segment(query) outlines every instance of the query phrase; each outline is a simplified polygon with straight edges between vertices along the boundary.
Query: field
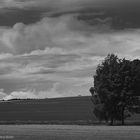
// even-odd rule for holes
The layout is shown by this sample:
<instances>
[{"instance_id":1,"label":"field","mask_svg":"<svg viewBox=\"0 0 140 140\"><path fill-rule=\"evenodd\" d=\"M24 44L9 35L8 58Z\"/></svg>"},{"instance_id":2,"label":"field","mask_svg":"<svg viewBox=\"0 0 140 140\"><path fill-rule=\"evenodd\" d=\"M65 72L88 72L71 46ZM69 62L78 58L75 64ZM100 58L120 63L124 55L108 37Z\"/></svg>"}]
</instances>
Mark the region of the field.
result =
<instances>
[{"instance_id":1,"label":"field","mask_svg":"<svg viewBox=\"0 0 140 140\"><path fill-rule=\"evenodd\" d=\"M83 97L83 96L79 97L75 97L61 98L52 99L24 100L19 100L1 101L0 104L0 123L3 124L30 124L45 124L43 123L50 124L83 124L98 123L98 120L93 113L93 109L94 107L91 101L91 97L87 96ZM128 120L131 122L136 124L140 123L140 115L134 115Z\"/></svg>"},{"instance_id":2,"label":"field","mask_svg":"<svg viewBox=\"0 0 140 140\"><path fill-rule=\"evenodd\" d=\"M93 111L94 106L93 105L90 97L71 97L69 98L48 99L38 100L21 100L1 101L0 106L0 124L15 124L13 125L0 125L0 139L28 140L140 140L140 126L115 126L95 125L98 121L96 117L94 116ZM140 122L140 115L133 115L128 121L133 123L136 122ZM47 124L56 124L54 125L44 125ZM74 125L76 124L85 124L83 125ZM87 124L91 124L92 123L94 124L87 126ZM65 125L67 124L74 124L72 125ZM16 125L18 124L23 124L21 125ZM27 125L22 125L24 124L29 124ZM62 125L55 125L60 124Z\"/></svg>"},{"instance_id":3,"label":"field","mask_svg":"<svg viewBox=\"0 0 140 140\"><path fill-rule=\"evenodd\" d=\"M70 98L60 98L52 99L32 100L17 100L5 101L0 103L0 121L26 121L30 122L52 121L69 121L88 120L96 120L96 119L92 112L93 112L93 106L90 97L72 97Z\"/></svg>"},{"instance_id":4,"label":"field","mask_svg":"<svg viewBox=\"0 0 140 140\"><path fill-rule=\"evenodd\" d=\"M140 138L140 127L138 126L113 126L115 127L109 126L88 126L68 125L1 125L0 128L0 139L4 139L25 140L139 140Z\"/></svg>"}]
</instances>

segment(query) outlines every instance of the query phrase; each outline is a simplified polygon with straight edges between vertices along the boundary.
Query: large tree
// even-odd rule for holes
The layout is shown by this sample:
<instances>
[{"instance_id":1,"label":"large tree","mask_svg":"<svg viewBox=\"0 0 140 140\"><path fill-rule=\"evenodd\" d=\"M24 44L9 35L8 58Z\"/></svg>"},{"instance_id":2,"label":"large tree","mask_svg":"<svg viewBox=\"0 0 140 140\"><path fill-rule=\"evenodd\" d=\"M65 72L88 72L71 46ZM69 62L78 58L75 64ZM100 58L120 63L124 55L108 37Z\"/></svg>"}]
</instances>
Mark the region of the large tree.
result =
<instances>
[{"instance_id":1,"label":"large tree","mask_svg":"<svg viewBox=\"0 0 140 140\"><path fill-rule=\"evenodd\" d=\"M91 88L90 91L92 94L93 103L96 105L95 108L94 112L100 112L100 118L109 119L112 125L115 119L116 120L121 120L123 125L124 124L124 120L126 116L125 111L130 112L134 111L133 107L137 105L135 104L138 103L138 99L136 95L134 95L139 93L138 91L140 87L140 83L138 83L139 78L137 77L140 77L140 71L139 73L140 67L140 62L139 60L135 61L131 61L124 59L119 59L116 55L112 54L109 54L105 59L97 68L96 73L94 77L94 88ZM103 107L99 109L99 107L98 109L99 104ZM97 101L98 98L98 102L95 102L95 96ZM103 116L101 115L104 114Z\"/></svg>"}]
</instances>

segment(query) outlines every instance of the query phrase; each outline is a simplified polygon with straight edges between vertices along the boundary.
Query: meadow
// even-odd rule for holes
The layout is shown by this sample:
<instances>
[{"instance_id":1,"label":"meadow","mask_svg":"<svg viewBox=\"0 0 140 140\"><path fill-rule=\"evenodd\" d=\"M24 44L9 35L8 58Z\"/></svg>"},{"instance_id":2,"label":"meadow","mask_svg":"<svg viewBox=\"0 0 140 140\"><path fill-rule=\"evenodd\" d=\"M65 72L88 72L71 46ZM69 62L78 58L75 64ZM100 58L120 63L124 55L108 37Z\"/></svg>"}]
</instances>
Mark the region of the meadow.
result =
<instances>
[{"instance_id":1,"label":"meadow","mask_svg":"<svg viewBox=\"0 0 140 140\"><path fill-rule=\"evenodd\" d=\"M23 100L17 100L1 101L0 104L0 124L96 124L99 122L98 120L93 113L94 106L93 105L90 96L80 96L78 97L58 98L53 99ZM140 115L132 115L132 117L128 118L127 122L135 124L140 124Z\"/></svg>"},{"instance_id":2,"label":"meadow","mask_svg":"<svg viewBox=\"0 0 140 140\"><path fill-rule=\"evenodd\" d=\"M98 119L94 116L93 111L94 106L91 101L91 98L87 96L88 97L78 97L62 98L54 99L32 100L18 100L2 101L0 104L0 139L29 140L140 140L140 126L109 126L98 123ZM134 122L140 122L140 115L134 115L126 121L134 125Z\"/></svg>"},{"instance_id":3,"label":"meadow","mask_svg":"<svg viewBox=\"0 0 140 140\"><path fill-rule=\"evenodd\" d=\"M69 125L1 125L0 128L0 139L7 137L7 139L22 140L139 140L140 138L140 127L138 126L89 126Z\"/></svg>"},{"instance_id":4,"label":"meadow","mask_svg":"<svg viewBox=\"0 0 140 140\"><path fill-rule=\"evenodd\" d=\"M27 122L28 123L32 121L33 122L50 122L55 121L53 122L68 121L90 120L96 120L95 116L93 114L93 106L91 101L91 97L87 97L78 97L60 98L52 99L24 100L13 100L5 101L0 103L0 119L1 123L3 121L9 122L8 121L14 122L15 121Z\"/></svg>"}]
</instances>

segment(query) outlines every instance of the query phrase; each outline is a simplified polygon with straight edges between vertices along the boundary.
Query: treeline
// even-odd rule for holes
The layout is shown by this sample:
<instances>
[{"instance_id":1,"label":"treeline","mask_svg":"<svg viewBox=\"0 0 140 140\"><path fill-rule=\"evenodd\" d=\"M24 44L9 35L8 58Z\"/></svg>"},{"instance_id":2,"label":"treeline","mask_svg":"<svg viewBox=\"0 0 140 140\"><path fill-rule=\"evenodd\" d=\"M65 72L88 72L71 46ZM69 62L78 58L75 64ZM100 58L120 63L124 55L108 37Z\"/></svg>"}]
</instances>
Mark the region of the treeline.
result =
<instances>
[{"instance_id":1,"label":"treeline","mask_svg":"<svg viewBox=\"0 0 140 140\"><path fill-rule=\"evenodd\" d=\"M124 125L124 121L126 118L131 116L131 114L136 113L140 113L140 60L137 59L132 61L130 60L126 60L125 58L121 59L117 57L119 56L113 54L109 54L104 60L101 64L99 64L96 70L96 72L94 76L94 86L90 88L90 91L92 95L92 101L95 107L94 109L94 113L99 119L100 120L104 120L112 125L114 124L114 121L121 121L121 124Z\"/></svg>"}]
</instances>

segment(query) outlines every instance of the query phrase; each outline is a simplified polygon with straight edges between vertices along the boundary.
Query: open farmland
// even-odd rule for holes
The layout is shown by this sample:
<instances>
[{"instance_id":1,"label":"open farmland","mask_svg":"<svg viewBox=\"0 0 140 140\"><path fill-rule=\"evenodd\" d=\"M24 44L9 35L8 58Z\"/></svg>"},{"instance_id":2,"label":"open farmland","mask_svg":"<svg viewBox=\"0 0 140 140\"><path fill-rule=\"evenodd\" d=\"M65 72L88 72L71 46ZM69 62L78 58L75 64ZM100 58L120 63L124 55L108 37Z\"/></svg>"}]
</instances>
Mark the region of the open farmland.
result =
<instances>
[{"instance_id":1,"label":"open farmland","mask_svg":"<svg viewBox=\"0 0 140 140\"><path fill-rule=\"evenodd\" d=\"M4 125L0 126L0 137L3 138L7 136L7 138L17 140L139 140L140 138L140 127L138 126L94 126L88 126L64 125L65 126L61 125Z\"/></svg>"},{"instance_id":2,"label":"open farmland","mask_svg":"<svg viewBox=\"0 0 140 140\"><path fill-rule=\"evenodd\" d=\"M93 111L93 107L90 97L72 97L70 98L62 98L52 99L32 100L14 100L3 102L0 103L0 121L25 121L68 121L87 120L94 120L96 119L92 112Z\"/></svg>"},{"instance_id":3,"label":"open farmland","mask_svg":"<svg viewBox=\"0 0 140 140\"><path fill-rule=\"evenodd\" d=\"M94 116L93 111L94 106L93 105L91 101L91 97L87 96L83 97L78 97L60 98L52 99L32 100L18 100L2 101L0 104L0 123L3 124L11 122L14 123L35 123L64 124L82 124L97 123L98 121L96 117ZM136 122L140 123L140 115L133 115L132 117L128 119L131 123Z\"/></svg>"}]
</instances>

